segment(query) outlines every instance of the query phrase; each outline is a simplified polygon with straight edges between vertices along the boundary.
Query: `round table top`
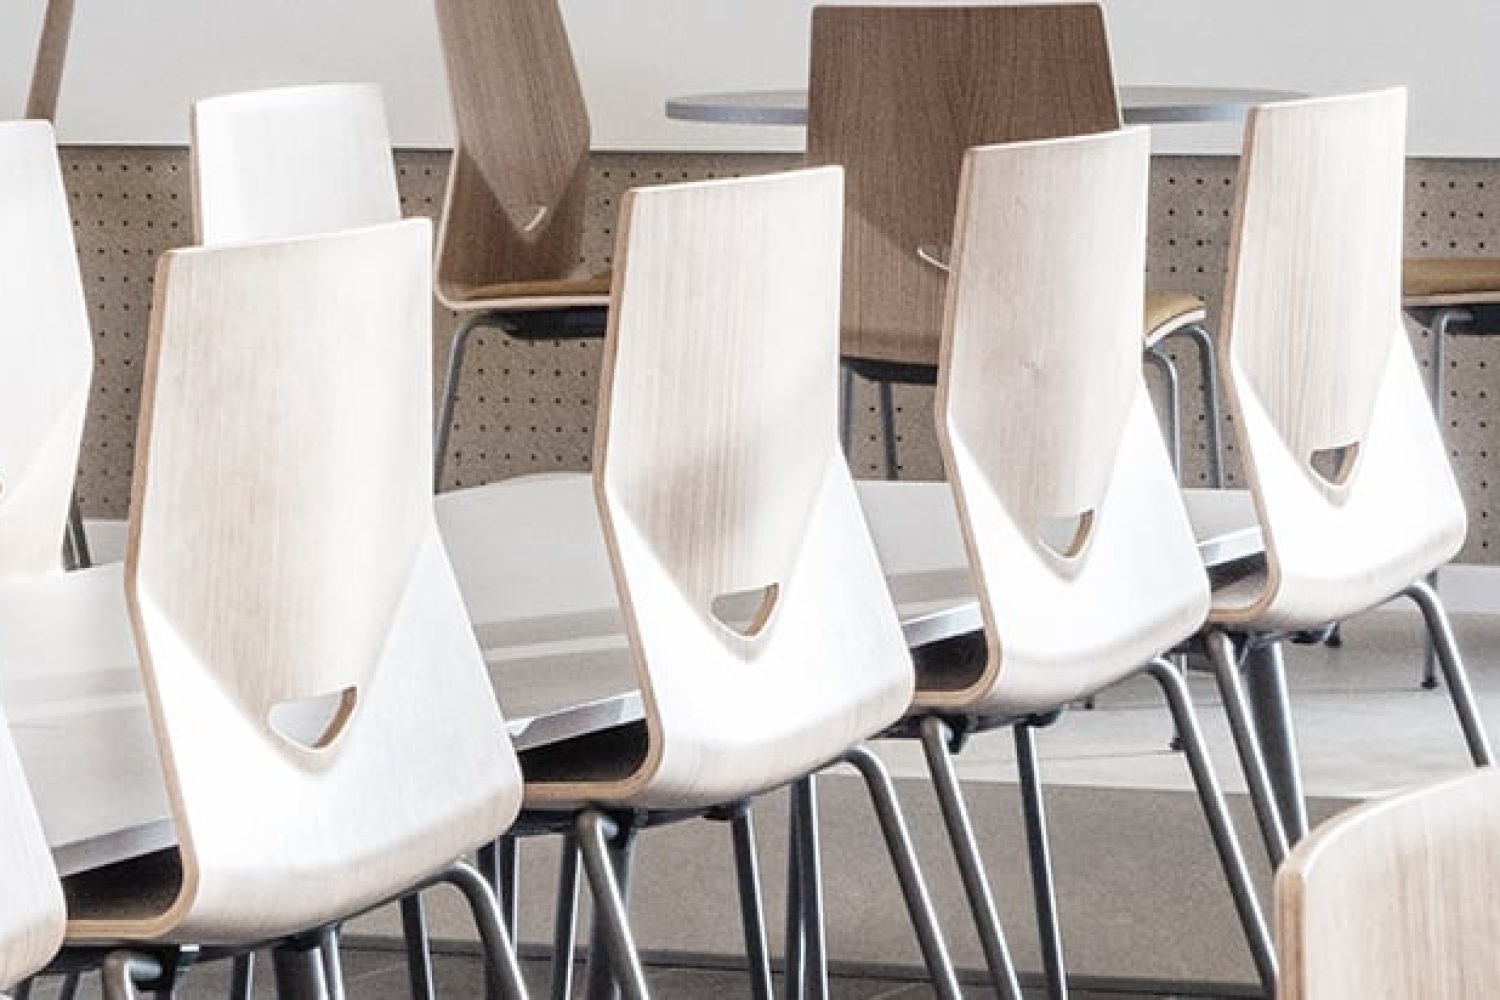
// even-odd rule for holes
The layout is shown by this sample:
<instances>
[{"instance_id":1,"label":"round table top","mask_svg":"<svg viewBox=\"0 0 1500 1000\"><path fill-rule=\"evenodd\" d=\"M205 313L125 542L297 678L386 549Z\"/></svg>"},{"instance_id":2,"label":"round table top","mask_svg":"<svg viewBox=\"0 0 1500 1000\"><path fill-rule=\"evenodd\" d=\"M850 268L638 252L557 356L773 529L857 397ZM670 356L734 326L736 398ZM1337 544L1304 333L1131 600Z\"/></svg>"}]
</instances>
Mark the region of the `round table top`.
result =
<instances>
[{"instance_id":1,"label":"round table top","mask_svg":"<svg viewBox=\"0 0 1500 1000\"><path fill-rule=\"evenodd\" d=\"M1119 94L1124 121L1128 124L1155 124L1235 121L1244 118L1253 105L1303 98L1307 95L1291 91L1229 87L1217 88L1143 85L1120 87ZM807 121L807 93L805 89L783 89L732 92L684 96L668 99L665 112L669 119L724 124L801 126Z\"/></svg>"}]
</instances>

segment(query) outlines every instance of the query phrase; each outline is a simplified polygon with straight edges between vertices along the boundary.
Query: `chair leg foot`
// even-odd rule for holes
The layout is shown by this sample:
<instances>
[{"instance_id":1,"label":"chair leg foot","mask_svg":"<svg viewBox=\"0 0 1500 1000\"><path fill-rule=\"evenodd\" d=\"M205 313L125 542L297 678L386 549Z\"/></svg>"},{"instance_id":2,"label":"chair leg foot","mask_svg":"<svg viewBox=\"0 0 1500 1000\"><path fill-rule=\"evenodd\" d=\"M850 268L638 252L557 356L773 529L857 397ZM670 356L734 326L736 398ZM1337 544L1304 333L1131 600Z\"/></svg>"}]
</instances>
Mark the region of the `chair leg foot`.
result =
<instances>
[{"instance_id":1,"label":"chair leg foot","mask_svg":"<svg viewBox=\"0 0 1500 1000\"><path fill-rule=\"evenodd\" d=\"M947 724L937 716L927 716L920 724L921 739L943 818L968 900L993 986L999 996L1014 1000L1022 1000L1017 973L1005 939L961 788L954 770L949 749L952 734Z\"/></svg>"},{"instance_id":2,"label":"chair leg foot","mask_svg":"<svg viewBox=\"0 0 1500 1000\"><path fill-rule=\"evenodd\" d=\"M595 923L599 931L591 942L589 961L590 971L587 994L591 1000L600 992L600 982L608 977L603 970L612 967L615 980L627 1000L644 1000L648 996L644 972L629 928L625 902L613 855L619 855L622 861L628 852L633 830L620 828L615 821L596 810L588 809L578 815L576 827L584 867L595 904ZM608 953L609 967L605 965L595 948L601 944Z\"/></svg>"},{"instance_id":3,"label":"chair leg foot","mask_svg":"<svg viewBox=\"0 0 1500 1000\"><path fill-rule=\"evenodd\" d=\"M1489 766L1493 759L1490 744L1473 695L1471 684L1446 612L1436 591L1425 581L1418 581L1404 591L1418 606L1424 618L1434 653L1447 687L1473 763L1477 766Z\"/></svg>"},{"instance_id":4,"label":"chair leg foot","mask_svg":"<svg viewBox=\"0 0 1500 1000\"><path fill-rule=\"evenodd\" d=\"M1173 717L1193 778L1204 814L1262 984L1268 996L1274 996L1277 973L1276 957L1264 916L1255 893L1241 847L1205 746L1186 683L1180 672L1165 659L1156 659L1149 665L1148 671L1161 688Z\"/></svg>"},{"instance_id":5,"label":"chair leg foot","mask_svg":"<svg viewBox=\"0 0 1500 1000\"><path fill-rule=\"evenodd\" d=\"M921 875L890 776L881 762L869 748L861 745L848 750L843 759L859 771L865 782L903 894L935 992L943 1000L959 1000L962 994L924 881Z\"/></svg>"}]
</instances>

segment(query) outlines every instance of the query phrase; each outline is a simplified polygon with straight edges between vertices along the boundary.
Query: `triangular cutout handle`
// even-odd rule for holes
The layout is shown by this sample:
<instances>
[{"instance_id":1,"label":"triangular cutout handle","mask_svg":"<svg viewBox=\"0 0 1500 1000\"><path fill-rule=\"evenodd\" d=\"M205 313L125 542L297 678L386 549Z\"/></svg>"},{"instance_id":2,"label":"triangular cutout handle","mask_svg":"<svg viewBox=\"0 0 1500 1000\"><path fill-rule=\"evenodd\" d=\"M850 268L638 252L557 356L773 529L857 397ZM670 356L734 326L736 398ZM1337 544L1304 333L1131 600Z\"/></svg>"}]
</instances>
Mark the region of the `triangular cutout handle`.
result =
<instances>
[{"instance_id":1,"label":"triangular cutout handle","mask_svg":"<svg viewBox=\"0 0 1500 1000\"><path fill-rule=\"evenodd\" d=\"M1309 467L1317 477L1332 486L1341 487L1348 483L1358 460L1360 443L1356 441L1351 443L1331 448L1312 451L1308 461Z\"/></svg>"},{"instance_id":2,"label":"triangular cutout handle","mask_svg":"<svg viewBox=\"0 0 1500 1000\"><path fill-rule=\"evenodd\" d=\"M324 750L336 742L346 728L357 701L357 689L351 686L340 691L281 701L273 705L268 712L268 721L273 731L292 744L306 750Z\"/></svg>"},{"instance_id":3,"label":"triangular cutout handle","mask_svg":"<svg viewBox=\"0 0 1500 1000\"><path fill-rule=\"evenodd\" d=\"M1095 512L1091 509L1075 515L1042 518L1036 527L1036 540L1046 550L1063 559L1074 559L1087 547L1095 520Z\"/></svg>"},{"instance_id":4,"label":"triangular cutout handle","mask_svg":"<svg viewBox=\"0 0 1500 1000\"><path fill-rule=\"evenodd\" d=\"M762 632L772 616L779 598L780 584L773 583L764 586L722 593L714 598L710 605L710 612L718 623L736 635L745 638L754 638Z\"/></svg>"}]
</instances>

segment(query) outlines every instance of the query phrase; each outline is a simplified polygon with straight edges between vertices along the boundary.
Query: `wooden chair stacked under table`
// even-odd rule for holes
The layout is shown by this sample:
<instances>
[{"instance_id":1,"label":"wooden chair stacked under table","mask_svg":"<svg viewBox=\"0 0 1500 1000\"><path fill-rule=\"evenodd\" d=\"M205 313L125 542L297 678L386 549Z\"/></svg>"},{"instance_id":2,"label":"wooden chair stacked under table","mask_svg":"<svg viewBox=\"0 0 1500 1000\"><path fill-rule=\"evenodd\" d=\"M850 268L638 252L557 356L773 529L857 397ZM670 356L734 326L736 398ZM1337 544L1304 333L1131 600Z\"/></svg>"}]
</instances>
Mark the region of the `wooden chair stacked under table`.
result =
<instances>
[{"instance_id":1,"label":"wooden chair stacked under table","mask_svg":"<svg viewBox=\"0 0 1500 1000\"><path fill-rule=\"evenodd\" d=\"M179 844L174 850L69 880L69 940L169 955L178 942L231 951L275 942L278 984L299 996L326 994L319 944L340 920L421 885L447 880L465 892L506 995L525 995L491 892L474 870L453 862L461 853L504 832L520 807L520 777L436 527L430 489L430 227L417 220L332 235L168 252L158 269L129 531L126 590ZM159 979L167 962L123 950L107 963L106 996L131 995L133 979Z\"/></svg>"},{"instance_id":2,"label":"wooden chair stacked under table","mask_svg":"<svg viewBox=\"0 0 1500 1000\"><path fill-rule=\"evenodd\" d=\"M853 374L878 383L887 477L898 473L891 383L933 384L942 323L943 273L923 259L949 243L963 150L977 145L1107 131L1119 128L1121 120L1102 8L1093 3L959 7L817 7L813 13L807 142L809 163L843 165L847 171L848 198L844 255L842 350L847 372L843 422L847 439ZM1175 415L1175 376L1161 342L1180 333L1194 338L1200 356L1206 400L1211 485L1220 485L1217 401L1214 391L1212 342L1202 327L1205 305L1195 295L1156 293L1147 296L1138 348L1166 372Z\"/></svg>"},{"instance_id":3,"label":"wooden chair stacked under table","mask_svg":"<svg viewBox=\"0 0 1500 1000\"><path fill-rule=\"evenodd\" d=\"M1359 806L1321 825L1287 857L1276 878L1276 937L1282 965L1277 997L1284 1000L1472 1000L1500 995L1500 908L1494 904L1500 892L1500 774L1488 769L1403 791Z\"/></svg>"},{"instance_id":4,"label":"wooden chair stacked under table","mask_svg":"<svg viewBox=\"0 0 1500 1000\"><path fill-rule=\"evenodd\" d=\"M610 273L580 274L579 261L589 166L589 121L557 0L434 0L455 120L456 139L438 238L436 288L439 300L462 317L452 340L436 429L437 484L440 489L468 340L475 329L498 328L518 339L547 339L602 337L610 289Z\"/></svg>"},{"instance_id":5,"label":"wooden chair stacked under table","mask_svg":"<svg viewBox=\"0 0 1500 1000\"><path fill-rule=\"evenodd\" d=\"M971 733L1008 724L1014 729L1049 995L1064 996L1066 989L1032 732L1073 703L1133 675L1147 673L1164 689L1259 973L1269 988L1275 974L1270 942L1181 675L1162 655L1193 635L1209 610L1209 587L1141 373L1138 334L1145 250L1150 135L1141 128L1089 136L976 148L964 156L939 366L936 423L984 622L983 652L964 644L920 654L912 712L897 732L921 736L996 990L1020 997L950 757Z\"/></svg>"},{"instance_id":6,"label":"wooden chair stacked under table","mask_svg":"<svg viewBox=\"0 0 1500 1000\"><path fill-rule=\"evenodd\" d=\"M1282 636L1349 617L1405 592L1418 604L1437 652L1473 761L1489 764L1490 750L1443 605L1424 577L1450 559L1463 544L1465 509L1402 322L1400 285L1406 94L1393 91L1259 107L1250 115L1240 169L1220 353L1253 508L1265 539L1265 560L1215 586L1208 646L1273 863L1306 831L1280 644Z\"/></svg>"},{"instance_id":7,"label":"wooden chair stacked under table","mask_svg":"<svg viewBox=\"0 0 1500 1000\"><path fill-rule=\"evenodd\" d=\"M877 759L858 744L898 719L912 692L912 666L837 439L837 265L841 223L841 171L824 169L748 179L633 190L623 205L594 474L598 508L645 710L644 722L523 757L527 810L533 817L572 816L595 900L602 910L613 971L628 997L646 995L611 860L626 853L639 823L737 803L843 760L858 767L869 786L939 996L959 994L888 780ZM770 989L756 914L748 917L752 956L762 967L758 991ZM815 845L816 831L807 826L803 845ZM795 797L805 803L811 794L804 783Z\"/></svg>"}]
</instances>

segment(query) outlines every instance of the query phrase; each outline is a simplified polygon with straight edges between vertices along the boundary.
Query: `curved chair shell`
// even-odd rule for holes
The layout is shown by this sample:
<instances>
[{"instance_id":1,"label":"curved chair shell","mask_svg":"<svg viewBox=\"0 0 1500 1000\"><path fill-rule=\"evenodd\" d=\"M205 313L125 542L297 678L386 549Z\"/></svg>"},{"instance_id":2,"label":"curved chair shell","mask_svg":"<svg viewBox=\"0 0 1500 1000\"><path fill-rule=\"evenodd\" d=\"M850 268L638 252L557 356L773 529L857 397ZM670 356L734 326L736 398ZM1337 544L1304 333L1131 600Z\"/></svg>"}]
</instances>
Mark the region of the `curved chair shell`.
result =
<instances>
[{"instance_id":1,"label":"curved chair shell","mask_svg":"<svg viewBox=\"0 0 1500 1000\"><path fill-rule=\"evenodd\" d=\"M434 521L430 485L430 228L424 219L324 236L169 252L159 265L127 558L127 591L180 846L181 878L163 907L75 920L75 937L162 938L208 944L270 939L327 923L389 898L508 828L520 805L520 775Z\"/></svg>"},{"instance_id":2,"label":"curved chair shell","mask_svg":"<svg viewBox=\"0 0 1500 1000\"><path fill-rule=\"evenodd\" d=\"M1208 584L1141 372L1139 360L1149 161L1149 133L1134 129L1079 138L978 148L965 155L937 401L939 435L986 624L990 662L966 687L921 687L917 704L1002 715L1047 710L1116 681L1193 633L1207 615Z\"/></svg>"},{"instance_id":3,"label":"curved chair shell","mask_svg":"<svg viewBox=\"0 0 1500 1000\"><path fill-rule=\"evenodd\" d=\"M641 765L620 781L527 784L528 802L594 801L646 808L686 808L738 799L813 771L900 717L912 692L912 666L837 438L837 330L841 171L824 169L771 176L636 190L624 206L595 465L599 506L647 712L648 750ZM724 598L747 602L742 611L718 611Z\"/></svg>"},{"instance_id":4,"label":"curved chair shell","mask_svg":"<svg viewBox=\"0 0 1500 1000\"><path fill-rule=\"evenodd\" d=\"M1221 348L1229 394L1267 548L1266 573L1216 595L1215 620L1261 628L1299 628L1336 620L1379 603L1451 558L1463 543L1466 514L1401 318L1402 205L1406 100L1404 90L1262 106L1251 111L1242 161Z\"/></svg>"},{"instance_id":5,"label":"curved chair shell","mask_svg":"<svg viewBox=\"0 0 1500 1000\"><path fill-rule=\"evenodd\" d=\"M5 408L0 424L0 580L60 570L63 538L76 471L93 363L92 345L69 213L51 126L43 121L0 122L0 407Z\"/></svg>"}]
</instances>

